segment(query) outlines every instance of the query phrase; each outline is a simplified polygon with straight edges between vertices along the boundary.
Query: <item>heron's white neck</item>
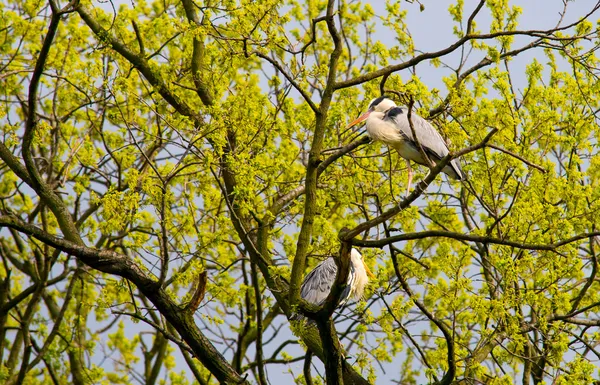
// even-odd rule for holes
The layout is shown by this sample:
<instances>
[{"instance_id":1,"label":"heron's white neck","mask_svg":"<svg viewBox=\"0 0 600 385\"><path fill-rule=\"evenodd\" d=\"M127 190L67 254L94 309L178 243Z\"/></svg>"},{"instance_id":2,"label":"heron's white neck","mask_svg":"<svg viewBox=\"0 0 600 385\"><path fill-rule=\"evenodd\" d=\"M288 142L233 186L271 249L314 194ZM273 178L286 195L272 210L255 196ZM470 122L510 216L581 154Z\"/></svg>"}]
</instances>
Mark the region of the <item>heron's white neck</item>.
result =
<instances>
[{"instance_id":1,"label":"heron's white neck","mask_svg":"<svg viewBox=\"0 0 600 385\"><path fill-rule=\"evenodd\" d=\"M353 292L351 294L356 300L360 300L363 295L365 287L368 283L369 279L365 269L364 261L363 260L358 252L353 252L356 250L352 250L351 255L351 263L353 264L355 271L355 283Z\"/></svg>"}]
</instances>

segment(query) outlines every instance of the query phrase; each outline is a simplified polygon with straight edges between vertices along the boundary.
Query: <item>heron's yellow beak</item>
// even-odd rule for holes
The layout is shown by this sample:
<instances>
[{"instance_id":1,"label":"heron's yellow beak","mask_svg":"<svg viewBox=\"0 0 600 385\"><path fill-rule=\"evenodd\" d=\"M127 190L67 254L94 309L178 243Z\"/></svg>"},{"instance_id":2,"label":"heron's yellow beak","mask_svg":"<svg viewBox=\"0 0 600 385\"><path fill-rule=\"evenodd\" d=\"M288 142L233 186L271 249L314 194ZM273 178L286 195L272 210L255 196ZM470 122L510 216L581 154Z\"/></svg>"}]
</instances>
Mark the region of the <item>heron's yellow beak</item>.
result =
<instances>
[{"instance_id":1,"label":"heron's yellow beak","mask_svg":"<svg viewBox=\"0 0 600 385\"><path fill-rule=\"evenodd\" d=\"M376 279L375 275L371 272L366 263L363 262L365 269L366 272L369 277L373 279Z\"/></svg>"},{"instance_id":2,"label":"heron's yellow beak","mask_svg":"<svg viewBox=\"0 0 600 385\"><path fill-rule=\"evenodd\" d=\"M372 111L370 110L368 111L359 117L355 120L350 123L346 128L347 129L348 129L367 119L370 114Z\"/></svg>"}]
</instances>

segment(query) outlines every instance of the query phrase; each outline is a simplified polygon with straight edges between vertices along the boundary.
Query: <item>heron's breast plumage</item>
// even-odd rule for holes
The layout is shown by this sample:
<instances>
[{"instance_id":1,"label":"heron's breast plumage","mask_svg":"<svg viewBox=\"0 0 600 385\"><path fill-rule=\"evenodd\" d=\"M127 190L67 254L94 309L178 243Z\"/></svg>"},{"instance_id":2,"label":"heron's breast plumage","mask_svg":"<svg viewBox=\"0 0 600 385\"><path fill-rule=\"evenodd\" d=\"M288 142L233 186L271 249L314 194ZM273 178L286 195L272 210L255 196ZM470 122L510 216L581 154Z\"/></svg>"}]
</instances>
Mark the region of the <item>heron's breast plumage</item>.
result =
<instances>
[{"instance_id":1,"label":"heron's breast plumage","mask_svg":"<svg viewBox=\"0 0 600 385\"><path fill-rule=\"evenodd\" d=\"M363 260L351 254L352 264L354 268L354 273L352 278L354 281L354 285L351 285L351 282L348 282L350 286L353 290L350 294L354 299L358 300L362 298L365 288L368 283L369 279L366 272L364 262Z\"/></svg>"},{"instance_id":2,"label":"heron's breast plumage","mask_svg":"<svg viewBox=\"0 0 600 385\"><path fill-rule=\"evenodd\" d=\"M376 141L381 141L390 144L395 142L399 142L403 141L403 137L394 125L382 120L375 117L370 117L367 119L366 128L368 133L371 138Z\"/></svg>"}]
</instances>

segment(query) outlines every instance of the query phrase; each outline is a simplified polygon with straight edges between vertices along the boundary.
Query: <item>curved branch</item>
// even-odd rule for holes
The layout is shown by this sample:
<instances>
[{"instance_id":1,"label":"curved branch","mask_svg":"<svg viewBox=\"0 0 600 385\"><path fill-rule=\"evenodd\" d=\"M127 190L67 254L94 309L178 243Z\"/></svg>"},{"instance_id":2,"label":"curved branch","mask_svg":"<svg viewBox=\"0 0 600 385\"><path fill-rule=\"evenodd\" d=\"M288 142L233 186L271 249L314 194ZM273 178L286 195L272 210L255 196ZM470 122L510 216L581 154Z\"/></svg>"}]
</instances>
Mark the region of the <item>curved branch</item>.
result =
<instances>
[{"instance_id":1,"label":"curved branch","mask_svg":"<svg viewBox=\"0 0 600 385\"><path fill-rule=\"evenodd\" d=\"M540 250L552 251L569 244L575 242L588 238L596 236L600 236L600 231L578 234L562 241L549 244L544 244L526 243L496 238L488 236L471 235L440 230L431 230L422 232L403 234L379 240L367 241L369 240L353 240L352 244L357 246L379 248L383 247L387 245L402 241L423 239L434 237L440 237L464 241L475 242L508 246L520 249L542 251Z\"/></svg>"}]
</instances>

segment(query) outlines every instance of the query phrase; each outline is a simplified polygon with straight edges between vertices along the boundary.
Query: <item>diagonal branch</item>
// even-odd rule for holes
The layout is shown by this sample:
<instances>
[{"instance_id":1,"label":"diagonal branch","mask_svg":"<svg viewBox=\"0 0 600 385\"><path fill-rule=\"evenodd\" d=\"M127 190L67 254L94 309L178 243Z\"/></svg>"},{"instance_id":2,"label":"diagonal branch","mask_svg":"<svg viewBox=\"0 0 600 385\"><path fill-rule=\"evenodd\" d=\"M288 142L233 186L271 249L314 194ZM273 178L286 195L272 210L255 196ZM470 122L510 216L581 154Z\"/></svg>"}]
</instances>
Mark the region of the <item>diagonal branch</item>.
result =
<instances>
[{"instance_id":1,"label":"diagonal branch","mask_svg":"<svg viewBox=\"0 0 600 385\"><path fill-rule=\"evenodd\" d=\"M488 144L485 146L496 150L497 150L513 157L517 159L531 167L535 168L543 173L547 173L547 170L543 168L543 167L536 164L515 153L498 146L492 144Z\"/></svg>"},{"instance_id":2,"label":"diagonal branch","mask_svg":"<svg viewBox=\"0 0 600 385\"><path fill-rule=\"evenodd\" d=\"M471 14L468 19L467 24L466 35L469 35L472 31L474 18L475 18L482 8L486 1L484 0L480 0L479 4L477 6Z\"/></svg>"},{"instance_id":3,"label":"diagonal branch","mask_svg":"<svg viewBox=\"0 0 600 385\"><path fill-rule=\"evenodd\" d=\"M454 154L449 154L438 162L436 166L432 168L429 173L403 201L399 205L394 207L375 218L364 222L358 225L353 229L340 231L338 236L340 240L345 241L351 240L361 233L386 221L394 216L404 209L408 207L426 190L429 185L449 162L453 159L485 147L494 134L499 131L497 128L493 128L480 143L466 148ZM359 245L367 241L362 241L352 240L353 245ZM370 246L371 247L382 247L384 245ZM368 241L371 242L379 242L377 241Z\"/></svg>"},{"instance_id":4,"label":"diagonal branch","mask_svg":"<svg viewBox=\"0 0 600 385\"><path fill-rule=\"evenodd\" d=\"M169 89L157 70L152 69L147 59L136 53L105 29L99 23L84 6L78 6L77 11L83 20L94 33L100 41L105 41L118 53L130 62L133 66L139 70L142 74L157 90L166 101L181 114L193 118L198 124L203 121L202 117L186 103L173 93Z\"/></svg>"},{"instance_id":5,"label":"diagonal branch","mask_svg":"<svg viewBox=\"0 0 600 385\"><path fill-rule=\"evenodd\" d=\"M320 163L317 169L318 177L334 162L341 157L351 152L357 148L369 142L370 138L366 135L347 145L337 149L330 156ZM301 185L279 197L275 201L271 206L268 211L274 215L278 214L281 210L291 202L304 193L306 187L305 185Z\"/></svg>"},{"instance_id":6,"label":"diagonal branch","mask_svg":"<svg viewBox=\"0 0 600 385\"><path fill-rule=\"evenodd\" d=\"M246 54L248 55L253 54L259 57L268 62L281 73L286 79L300 94L311 109L315 113L319 111L318 107L312 100L310 93L306 89L302 88L298 82L294 78L279 62L262 53L258 51L254 51Z\"/></svg>"}]
</instances>

